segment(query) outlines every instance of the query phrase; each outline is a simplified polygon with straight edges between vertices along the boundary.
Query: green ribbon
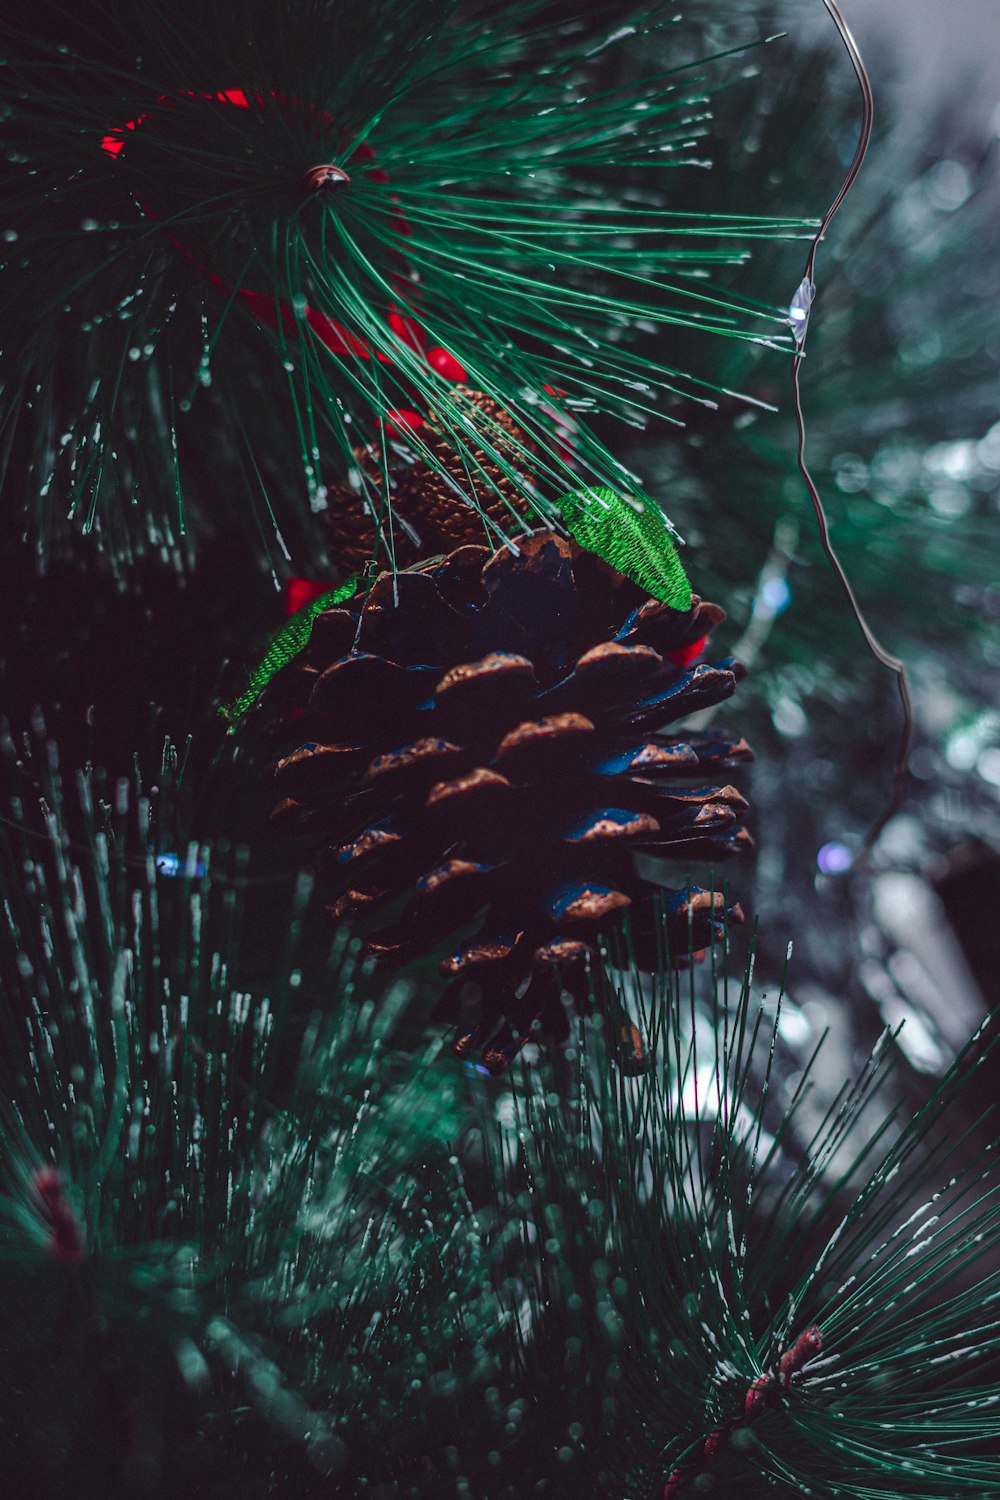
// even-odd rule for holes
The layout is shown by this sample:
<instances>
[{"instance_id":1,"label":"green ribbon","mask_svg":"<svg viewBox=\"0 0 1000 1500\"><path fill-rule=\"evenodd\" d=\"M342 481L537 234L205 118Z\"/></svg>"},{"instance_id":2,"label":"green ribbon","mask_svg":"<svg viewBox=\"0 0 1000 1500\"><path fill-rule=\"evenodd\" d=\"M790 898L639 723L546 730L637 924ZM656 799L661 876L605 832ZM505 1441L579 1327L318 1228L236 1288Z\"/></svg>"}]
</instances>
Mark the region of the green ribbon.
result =
<instances>
[{"instance_id":1,"label":"green ribbon","mask_svg":"<svg viewBox=\"0 0 1000 1500\"><path fill-rule=\"evenodd\" d=\"M692 592L667 522L655 502L644 496L623 496L607 486L591 486L565 495L557 505L570 533L579 545L595 553L653 597L680 611L691 607Z\"/></svg>"},{"instance_id":2,"label":"green ribbon","mask_svg":"<svg viewBox=\"0 0 1000 1500\"><path fill-rule=\"evenodd\" d=\"M357 590L360 575L355 574L341 585L323 594L292 615L270 642L263 658L250 674L248 686L242 694L231 703L219 706L218 713L229 722L229 733L234 733L273 677L304 649L309 639L314 619L319 614L349 599Z\"/></svg>"}]
</instances>

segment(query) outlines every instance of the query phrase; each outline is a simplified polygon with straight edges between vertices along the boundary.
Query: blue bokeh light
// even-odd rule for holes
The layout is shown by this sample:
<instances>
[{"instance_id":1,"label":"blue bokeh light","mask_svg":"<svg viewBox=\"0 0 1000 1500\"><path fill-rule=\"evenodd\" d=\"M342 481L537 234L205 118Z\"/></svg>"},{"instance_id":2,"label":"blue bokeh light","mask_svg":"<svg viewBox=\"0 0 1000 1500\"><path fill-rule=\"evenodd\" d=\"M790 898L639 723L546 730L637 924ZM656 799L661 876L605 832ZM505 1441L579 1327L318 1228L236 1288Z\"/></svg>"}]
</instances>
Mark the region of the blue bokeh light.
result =
<instances>
[{"instance_id":1,"label":"blue bokeh light","mask_svg":"<svg viewBox=\"0 0 1000 1500\"><path fill-rule=\"evenodd\" d=\"M761 603L770 615L778 615L787 607L791 599L791 588L785 578L776 576L766 580L761 588L759 596Z\"/></svg>"},{"instance_id":2,"label":"blue bokeh light","mask_svg":"<svg viewBox=\"0 0 1000 1500\"><path fill-rule=\"evenodd\" d=\"M196 878L202 877L206 872L206 866L198 860L190 871L186 858L183 862L178 854L171 852L163 852L155 856L155 865L160 874L168 878L191 874Z\"/></svg>"},{"instance_id":3,"label":"blue bokeh light","mask_svg":"<svg viewBox=\"0 0 1000 1500\"><path fill-rule=\"evenodd\" d=\"M849 870L853 863L853 856L847 846L840 842L834 841L825 844L819 849L816 859L817 866L823 874L831 875L842 874Z\"/></svg>"}]
</instances>

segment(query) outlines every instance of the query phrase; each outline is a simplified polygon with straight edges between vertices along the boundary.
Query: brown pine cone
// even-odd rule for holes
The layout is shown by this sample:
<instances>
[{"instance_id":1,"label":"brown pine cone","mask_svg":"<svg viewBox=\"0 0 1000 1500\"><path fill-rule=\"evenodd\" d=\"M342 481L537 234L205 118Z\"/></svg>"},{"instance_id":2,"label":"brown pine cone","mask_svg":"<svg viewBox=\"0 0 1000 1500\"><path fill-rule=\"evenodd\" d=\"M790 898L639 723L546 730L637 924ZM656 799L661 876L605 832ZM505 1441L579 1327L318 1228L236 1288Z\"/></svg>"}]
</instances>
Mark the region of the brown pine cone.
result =
<instances>
[{"instance_id":1,"label":"brown pine cone","mask_svg":"<svg viewBox=\"0 0 1000 1500\"><path fill-rule=\"evenodd\" d=\"M377 450L356 449L354 455L364 480L363 493L344 485L331 492L326 518L332 556L346 575L359 569L375 554L377 529L382 532L377 555L383 563L389 556L390 541L397 568L409 567L419 559L437 556L463 543L492 546L520 530L519 519L529 514L522 487L537 447L500 404L481 392L457 385L450 394L459 404L466 403L490 419L495 455L473 445L460 454L432 414L413 429L415 461L406 467L391 459L390 475L392 520L382 509L383 454ZM497 455L522 478L519 483L506 472ZM419 443L429 450L433 463L420 453Z\"/></svg>"},{"instance_id":2,"label":"brown pine cone","mask_svg":"<svg viewBox=\"0 0 1000 1500\"><path fill-rule=\"evenodd\" d=\"M321 852L321 865L340 887L335 918L360 924L371 951L405 959L439 948L459 929L466 938L440 965L449 983L442 1011L458 1023L471 998L476 1015L455 1044L461 1056L479 1051L490 1071L501 1071L537 1024L556 1036L567 1034L561 993L584 994L587 955L594 938L629 911L630 940L641 963L653 968L664 940L675 960L710 944L728 920L743 920L718 891L668 888L660 878L661 861L720 860L748 848L744 798L717 773L753 758L744 741L713 732L664 735L661 727L730 696L743 669L733 660L685 666L693 649L724 616L719 607L696 600L683 612L656 601L600 559L546 529L522 539L516 552L464 546L420 570L380 577L368 595L318 617L307 650L274 682L275 700L285 702L284 730L298 742L276 765L277 820L298 829Z\"/></svg>"}]
</instances>

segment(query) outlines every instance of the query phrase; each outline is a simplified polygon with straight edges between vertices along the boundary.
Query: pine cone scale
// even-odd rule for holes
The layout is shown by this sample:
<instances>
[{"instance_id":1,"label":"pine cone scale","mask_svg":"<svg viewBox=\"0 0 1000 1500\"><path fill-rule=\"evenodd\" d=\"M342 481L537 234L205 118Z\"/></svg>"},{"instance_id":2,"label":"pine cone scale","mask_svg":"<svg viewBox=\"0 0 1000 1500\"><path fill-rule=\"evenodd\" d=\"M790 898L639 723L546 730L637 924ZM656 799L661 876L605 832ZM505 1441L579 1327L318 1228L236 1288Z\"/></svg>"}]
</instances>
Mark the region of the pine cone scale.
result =
<instances>
[{"instance_id":1,"label":"pine cone scale","mask_svg":"<svg viewBox=\"0 0 1000 1500\"><path fill-rule=\"evenodd\" d=\"M435 688L434 703L436 711L446 710L466 714L487 711L493 703L503 711L511 711L517 701L530 702L537 689L537 680L531 660L515 653L494 651L479 660L463 663L445 672Z\"/></svg>"},{"instance_id":2,"label":"pine cone scale","mask_svg":"<svg viewBox=\"0 0 1000 1500\"><path fill-rule=\"evenodd\" d=\"M571 827L560 832L558 828L552 831L560 842L573 847L624 841L637 841L646 839L660 832L660 824L650 814L616 807L591 811L575 818Z\"/></svg>"},{"instance_id":3,"label":"pine cone scale","mask_svg":"<svg viewBox=\"0 0 1000 1500\"><path fill-rule=\"evenodd\" d=\"M468 748L439 737L429 736L393 750L381 753L370 760L362 776L362 782L391 795L400 792L411 792L418 787L432 785L440 779L442 771L448 773L466 768L471 760Z\"/></svg>"},{"instance_id":4,"label":"pine cone scale","mask_svg":"<svg viewBox=\"0 0 1000 1500\"><path fill-rule=\"evenodd\" d=\"M612 640L591 649L582 656L571 674L546 692L541 699L547 705L556 705L564 701L582 705L592 702L607 706L633 697L636 684L648 680L665 666L663 658L650 647L641 644L623 645Z\"/></svg>"},{"instance_id":5,"label":"pine cone scale","mask_svg":"<svg viewBox=\"0 0 1000 1500\"><path fill-rule=\"evenodd\" d=\"M321 673L310 694L309 706L339 725L340 734L365 733L376 722L393 722L402 705L414 708L432 689L434 673L432 669L405 668L387 659L365 653L356 653L340 659Z\"/></svg>"},{"instance_id":6,"label":"pine cone scale","mask_svg":"<svg viewBox=\"0 0 1000 1500\"><path fill-rule=\"evenodd\" d=\"M754 758L752 750L744 739L732 740L709 734L699 735L688 732L683 743L662 740L654 734L650 737L653 744L670 753L686 752L692 754L699 766L731 768L749 764Z\"/></svg>"},{"instance_id":7,"label":"pine cone scale","mask_svg":"<svg viewBox=\"0 0 1000 1500\"><path fill-rule=\"evenodd\" d=\"M689 861L709 861L713 864L749 854L755 848L753 839L747 829L723 826L698 835L678 833L662 843L651 842L640 851L646 855L686 866Z\"/></svg>"},{"instance_id":8,"label":"pine cone scale","mask_svg":"<svg viewBox=\"0 0 1000 1500\"><path fill-rule=\"evenodd\" d=\"M700 666L683 676L679 682L669 684L657 693L637 703L624 717L624 721L630 729L642 730L649 726L669 723L717 703L732 695L736 685L736 674L729 670L706 666Z\"/></svg>"},{"instance_id":9,"label":"pine cone scale","mask_svg":"<svg viewBox=\"0 0 1000 1500\"><path fill-rule=\"evenodd\" d=\"M527 777L543 774L549 768L555 770L567 764L574 764L584 752L596 731L594 723L582 714L564 713L519 723L503 737L495 752L495 760L502 774Z\"/></svg>"},{"instance_id":10,"label":"pine cone scale","mask_svg":"<svg viewBox=\"0 0 1000 1500\"><path fill-rule=\"evenodd\" d=\"M698 755L689 745L657 744L651 740L637 745L628 747L587 766L589 774L600 777L614 777L638 772L644 775L689 774L700 764Z\"/></svg>"}]
</instances>

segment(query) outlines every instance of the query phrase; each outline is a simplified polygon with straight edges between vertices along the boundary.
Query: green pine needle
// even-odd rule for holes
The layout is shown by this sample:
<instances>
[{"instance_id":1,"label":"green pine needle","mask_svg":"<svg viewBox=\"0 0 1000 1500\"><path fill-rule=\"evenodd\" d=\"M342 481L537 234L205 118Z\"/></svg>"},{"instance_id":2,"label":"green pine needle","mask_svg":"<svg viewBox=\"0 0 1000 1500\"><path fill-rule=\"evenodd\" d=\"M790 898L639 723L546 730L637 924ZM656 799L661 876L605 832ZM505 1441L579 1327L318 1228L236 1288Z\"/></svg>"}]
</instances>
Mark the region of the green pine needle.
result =
<instances>
[{"instance_id":1,"label":"green pine needle","mask_svg":"<svg viewBox=\"0 0 1000 1500\"><path fill-rule=\"evenodd\" d=\"M592 486L563 496L556 504L571 534L580 545L595 553L654 597L679 610L690 609L692 591L665 518L653 501L646 497L623 496L606 486Z\"/></svg>"},{"instance_id":2,"label":"green pine needle","mask_svg":"<svg viewBox=\"0 0 1000 1500\"><path fill-rule=\"evenodd\" d=\"M326 592L295 613L272 639L262 659L251 672L247 688L231 703L219 706L218 713L229 722L229 733L234 733L274 676L302 651L308 642L316 616L352 597L358 586L358 575L353 575L343 583Z\"/></svg>"}]
</instances>

